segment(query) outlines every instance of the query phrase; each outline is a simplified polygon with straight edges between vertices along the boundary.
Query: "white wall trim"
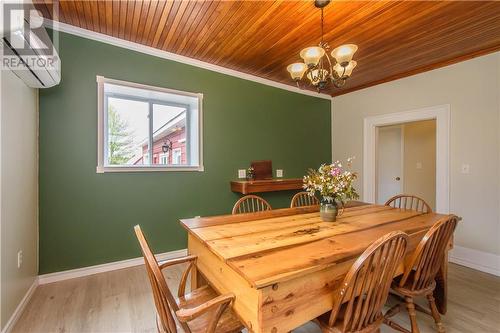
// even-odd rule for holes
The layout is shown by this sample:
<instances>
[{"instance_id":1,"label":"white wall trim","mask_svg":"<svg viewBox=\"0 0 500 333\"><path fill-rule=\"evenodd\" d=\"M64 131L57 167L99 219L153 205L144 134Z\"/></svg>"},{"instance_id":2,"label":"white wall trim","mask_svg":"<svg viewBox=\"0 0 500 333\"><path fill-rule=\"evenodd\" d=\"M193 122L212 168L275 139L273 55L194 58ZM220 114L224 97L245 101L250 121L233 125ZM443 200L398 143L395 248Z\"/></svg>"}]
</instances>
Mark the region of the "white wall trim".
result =
<instances>
[{"instance_id":1,"label":"white wall trim","mask_svg":"<svg viewBox=\"0 0 500 333\"><path fill-rule=\"evenodd\" d=\"M98 125L97 136L98 147L97 148L97 162L96 173L123 172L146 172L187 171L195 171L204 172L203 157L203 93L196 93L177 90L166 88L147 85L134 82L119 80L96 75L98 103L97 108ZM106 83L146 90L192 97L197 99L198 103L198 110L197 114L198 118L198 157L197 155L198 165L172 165L168 166L156 165L117 165L107 166L104 161L105 159L105 149L104 149L106 118L104 109L105 107L105 100L104 85Z\"/></svg>"},{"instance_id":2,"label":"white wall trim","mask_svg":"<svg viewBox=\"0 0 500 333\"><path fill-rule=\"evenodd\" d=\"M376 193L376 127L399 124L409 122L436 119L436 211L440 213L449 213L449 200L450 194L449 187L450 121L450 104L442 105L402 112L387 114L364 118L364 125L363 167L363 201L371 203L375 203Z\"/></svg>"},{"instance_id":3,"label":"white wall trim","mask_svg":"<svg viewBox=\"0 0 500 333\"><path fill-rule=\"evenodd\" d=\"M143 257L136 258L113 262L109 263L86 267L64 271L40 275L38 278L39 284L46 284L64 280L76 278L121 269L141 265L145 263ZM182 250L171 251L155 255L158 260L164 260L182 257L187 255L187 249L180 249Z\"/></svg>"},{"instance_id":4,"label":"white wall trim","mask_svg":"<svg viewBox=\"0 0 500 333\"><path fill-rule=\"evenodd\" d=\"M14 327L17 321L20 317L26 306L28 304L36 289L40 285L75 278L131 267L144 264L144 260L143 257L136 258L87 267L41 275L37 276L11 316L2 330L1 333L9 333ZM155 256L159 261L182 257L187 255L187 248L158 254Z\"/></svg>"},{"instance_id":5,"label":"white wall trim","mask_svg":"<svg viewBox=\"0 0 500 333\"><path fill-rule=\"evenodd\" d=\"M302 89L289 85L281 83L246 73L216 65L188 57L165 51L144 45L99 33L67 24L46 19L43 20L46 27L55 29L58 31L97 41L158 57L201 68L219 73L228 75L262 84L297 93L325 99L332 100L330 95Z\"/></svg>"},{"instance_id":6,"label":"white wall trim","mask_svg":"<svg viewBox=\"0 0 500 333\"><path fill-rule=\"evenodd\" d=\"M454 246L449 255L449 261L453 263L491 274L498 276L500 276L500 255L497 255L490 253L468 248L463 247L459 246Z\"/></svg>"},{"instance_id":7,"label":"white wall trim","mask_svg":"<svg viewBox=\"0 0 500 333\"><path fill-rule=\"evenodd\" d=\"M142 257L109 263L71 270L41 275L35 279L23 298L12 315L7 322L1 333L9 333L13 328L39 285L80 277L141 265L144 263ZM500 276L500 256L493 254L463 247L458 246L454 246L450 253L449 258L450 262L494 275ZM187 249L178 250L163 253L155 255L158 260L164 260L181 257L187 255Z\"/></svg>"},{"instance_id":8,"label":"white wall trim","mask_svg":"<svg viewBox=\"0 0 500 333\"><path fill-rule=\"evenodd\" d=\"M35 279L30 287L16 308L14 312L11 316L2 330L1 333L8 333L12 330L29 302L35 291L39 283L38 281L38 277L35 277Z\"/></svg>"}]
</instances>

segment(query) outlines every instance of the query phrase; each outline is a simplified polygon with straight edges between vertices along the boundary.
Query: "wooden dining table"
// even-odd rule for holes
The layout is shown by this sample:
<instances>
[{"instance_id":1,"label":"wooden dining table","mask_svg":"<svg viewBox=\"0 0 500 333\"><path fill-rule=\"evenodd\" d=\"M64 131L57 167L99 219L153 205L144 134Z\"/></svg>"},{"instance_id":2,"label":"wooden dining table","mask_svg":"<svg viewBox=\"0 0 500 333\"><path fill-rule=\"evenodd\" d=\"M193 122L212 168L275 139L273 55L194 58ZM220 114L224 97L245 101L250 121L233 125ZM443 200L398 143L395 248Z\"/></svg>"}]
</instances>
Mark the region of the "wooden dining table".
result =
<instances>
[{"instance_id":1,"label":"wooden dining table","mask_svg":"<svg viewBox=\"0 0 500 333\"><path fill-rule=\"evenodd\" d=\"M280 209L256 213L182 219L181 224L188 232L188 253L197 256L197 273L192 275L191 285L195 287L207 282L220 293L234 293L233 310L251 332L288 332L330 310L345 275L353 263L370 244L380 237L392 231L401 230L407 233L410 239L407 257L414 251L418 243L433 224L448 215L432 213L426 213L358 202L351 202L335 222L323 222L319 215L319 206ZM440 273L436 295L441 313L446 312L446 259ZM397 274L402 274L402 264Z\"/></svg>"}]
</instances>

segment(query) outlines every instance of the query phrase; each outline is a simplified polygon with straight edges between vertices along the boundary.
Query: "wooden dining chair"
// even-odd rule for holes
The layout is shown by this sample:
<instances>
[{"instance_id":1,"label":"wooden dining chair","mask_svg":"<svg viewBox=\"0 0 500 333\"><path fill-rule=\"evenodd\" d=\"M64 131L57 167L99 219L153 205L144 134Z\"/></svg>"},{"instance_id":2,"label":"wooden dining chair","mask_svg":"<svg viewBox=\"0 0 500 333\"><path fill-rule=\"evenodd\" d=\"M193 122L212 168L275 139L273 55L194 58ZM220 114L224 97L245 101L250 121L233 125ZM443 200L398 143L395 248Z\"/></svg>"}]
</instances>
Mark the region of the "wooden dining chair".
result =
<instances>
[{"instance_id":1,"label":"wooden dining chair","mask_svg":"<svg viewBox=\"0 0 500 333\"><path fill-rule=\"evenodd\" d=\"M413 195L401 194L393 197L388 200L385 204L385 206L390 206L395 208L408 209L414 210L425 213L432 213L432 209L428 203L423 199Z\"/></svg>"},{"instance_id":2,"label":"wooden dining chair","mask_svg":"<svg viewBox=\"0 0 500 333\"><path fill-rule=\"evenodd\" d=\"M324 333L360 333L379 332L379 328L383 322L384 318L382 310L388 296L391 283L398 267L404 257L409 240L407 234L400 231L396 231L383 236L370 245L351 267L344 279L341 289L335 296L333 310L317 318L316 322Z\"/></svg>"},{"instance_id":3,"label":"wooden dining chair","mask_svg":"<svg viewBox=\"0 0 500 333\"><path fill-rule=\"evenodd\" d=\"M188 276L196 266L196 256L188 256L181 258L158 262L150 249L139 225L135 225L134 229L141 248L153 293L154 301L157 310L156 323L158 331L164 333L175 333L179 332L194 333L222 333L241 332L243 326L232 310L230 305L234 299L234 294L219 295L209 286L205 286L186 293L186 287ZM182 275L178 289L177 297L174 297L169 289L162 271L166 268L183 263L188 265Z\"/></svg>"},{"instance_id":4,"label":"wooden dining chair","mask_svg":"<svg viewBox=\"0 0 500 333\"><path fill-rule=\"evenodd\" d=\"M271 210L271 205L267 201L260 197L255 195L248 195L239 199L235 204L232 210L232 214L236 214L249 213Z\"/></svg>"},{"instance_id":5,"label":"wooden dining chair","mask_svg":"<svg viewBox=\"0 0 500 333\"><path fill-rule=\"evenodd\" d=\"M290 208L298 207L318 205L319 205L319 201L315 196L311 196L308 192L300 192L295 194L292 198Z\"/></svg>"},{"instance_id":6,"label":"wooden dining chair","mask_svg":"<svg viewBox=\"0 0 500 333\"><path fill-rule=\"evenodd\" d=\"M438 332L445 332L440 317L433 294L436 284L436 276L443 262L447 256L447 249L451 238L459 220L457 216L452 215L436 222L419 243L414 253L405 266L404 274L397 278L393 281L392 288L404 300L410 318L411 326L411 332L389 319L400 311L402 303L397 304L386 313L386 323L393 328L400 331L405 332L419 333L416 316L416 309L432 316L437 327ZM414 303L414 297L426 296L429 304L430 310L421 307Z\"/></svg>"}]
</instances>

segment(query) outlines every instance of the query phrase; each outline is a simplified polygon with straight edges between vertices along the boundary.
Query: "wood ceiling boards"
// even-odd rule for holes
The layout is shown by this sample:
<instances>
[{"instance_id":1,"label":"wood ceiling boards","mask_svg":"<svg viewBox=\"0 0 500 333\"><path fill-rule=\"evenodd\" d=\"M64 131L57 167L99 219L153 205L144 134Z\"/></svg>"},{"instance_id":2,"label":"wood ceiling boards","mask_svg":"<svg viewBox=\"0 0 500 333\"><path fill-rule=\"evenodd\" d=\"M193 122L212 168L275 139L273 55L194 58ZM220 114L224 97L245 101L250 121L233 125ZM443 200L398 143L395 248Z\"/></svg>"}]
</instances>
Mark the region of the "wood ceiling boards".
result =
<instances>
[{"instance_id":1,"label":"wood ceiling boards","mask_svg":"<svg viewBox=\"0 0 500 333\"><path fill-rule=\"evenodd\" d=\"M47 0L36 3L37 7L45 17L79 27L196 59L290 85L294 84L286 70L287 65L300 59L299 52L304 47L316 45L320 38L320 14L311 1L64 1L54 2ZM500 50L500 2L490 1L442 1L407 1L380 2L376 1L333 1L325 10L325 38L332 48L344 43L354 43L360 46L354 58L358 63L351 77L342 89L330 88L327 93L337 95L436 68L484 54ZM58 17L52 17L54 3L59 5Z\"/></svg>"}]
</instances>

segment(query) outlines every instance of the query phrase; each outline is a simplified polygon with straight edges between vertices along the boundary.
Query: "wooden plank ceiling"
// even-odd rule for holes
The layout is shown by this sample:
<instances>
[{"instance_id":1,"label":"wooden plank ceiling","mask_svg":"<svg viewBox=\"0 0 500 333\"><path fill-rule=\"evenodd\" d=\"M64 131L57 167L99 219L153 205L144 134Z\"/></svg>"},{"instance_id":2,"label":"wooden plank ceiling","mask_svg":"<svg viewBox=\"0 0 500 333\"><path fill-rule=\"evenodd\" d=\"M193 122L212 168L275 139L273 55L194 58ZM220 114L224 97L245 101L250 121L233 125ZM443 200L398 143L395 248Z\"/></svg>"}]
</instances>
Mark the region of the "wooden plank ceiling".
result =
<instances>
[{"instance_id":1,"label":"wooden plank ceiling","mask_svg":"<svg viewBox=\"0 0 500 333\"><path fill-rule=\"evenodd\" d=\"M135 1L56 1L46 0L35 4L45 17L86 29L142 44L283 83L294 85L286 69L287 64L300 60L299 53L302 48L315 45L320 41L320 12L314 6L312 1L157 1L153 0ZM359 63L347 83L342 89L331 88L327 93L337 95L446 65L500 49L500 2L493 1L463 2L446 1L402 2L333 1L325 10L325 39L332 48L344 43L353 43L360 46L354 58ZM59 5L59 17L52 17L54 3Z\"/></svg>"}]
</instances>

